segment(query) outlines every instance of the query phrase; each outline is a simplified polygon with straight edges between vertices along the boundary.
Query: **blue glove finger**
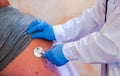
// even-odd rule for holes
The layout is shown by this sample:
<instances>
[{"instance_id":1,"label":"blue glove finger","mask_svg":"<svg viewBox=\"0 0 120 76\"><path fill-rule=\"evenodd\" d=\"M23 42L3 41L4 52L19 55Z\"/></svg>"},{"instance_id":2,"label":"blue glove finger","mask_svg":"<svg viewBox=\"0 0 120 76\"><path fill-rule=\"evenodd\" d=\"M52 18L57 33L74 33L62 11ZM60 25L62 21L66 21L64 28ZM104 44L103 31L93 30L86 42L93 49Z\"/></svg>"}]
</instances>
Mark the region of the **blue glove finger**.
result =
<instances>
[{"instance_id":1,"label":"blue glove finger","mask_svg":"<svg viewBox=\"0 0 120 76\"><path fill-rule=\"evenodd\" d=\"M40 38L46 39L44 35L46 35L42 32L37 32L39 33L32 34L32 37L33 39Z\"/></svg>"},{"instance_id":2,"label":"blue glove finger","mask_svg":"<svg viewBox=\"0 0 120 76\"><path fill-rule=\"evenodd\" d=\"M47 60L51 63L55 65L56 63L55 59L54 61L53 58L54 57L50 56L46 58L48 59Z\"/></svg>"},{"instance_id":3,"label":"blue glove finger","mask_svg":"<svg viewBox=\"0 0 120 76\"><path fill-rule=\"evenodd\" d=\"M55 56L51 53L53 53L52 50L53 50L55 46L53 47L49 50L45 52L44 57L45 58L50 62L55 65L56 65L57 62L55 60L53 56Z\"/></svg>"},{"instance_id":4,"label":"blue glove finger","mask_svg":"<svg viewBox=\"0 0 120 76\"><path fill-rule=\"evenodd\" d=\"M28 30L34 26L38 25L39 23L40 25L41 20L34 20L29 26L27 30Z\"/></svg>"},{"instance_id":5,"label":"blue glove finger","mask_svg":"<svg viewBox=\"0 0 120 76\"><path fill-rule=\"evenodd\" d=\"M44 26L45 25L38 25L34 26L28 30L27 31L28 34L32 33L41 32L43 30Z\"/></svg>"},{"instance_id":6,"label":"blue glove finger","mask_svg":"<svg viewBox=\"0 0 120 76\"><path fill-rule=\"evenodd\" d=\"M50 33L46 33L46 31L42 31L37 33L32 34L32 39L40 38L48 40L52 40L56 37L55 36L49 37L51 36L47 36L51 33L49 32Z\"/></svg>"},{"instance_id":7,"label":"blue glove finger","mask_svg":"<svg viewBox=\"0 0 120 76\"><path fill-rule=\"evenodd\" d=\"M44 59L45 58L50 62L55 65L56 61L54 61L54 59L52 55L51 50L47 51L46 51L44 55Z\"/></svg>"},{"instance_id":8,"label":"blue glove finger","mask_svg":"<svg viewBox=\"0 0 120 76\"><path fill-rule=\"evenodd\" d=\"M45 57L43 58L48 58L50 53L50 50L48 50L48 52L47 50L43 56Z\"/></svg>"},{"instance_id":9,"label":"blue glove finger","mask_svg":"<svg viewBox=\"0 0 120 76\"><path fill-rule=\"evenodd\" d=\"M66 59L64 55L62 50L63 44L59 44L55 46L54 47L54 48L52 52L54 61L56 66L61 66L67 63L69 60Z\"/></svg>"},{"instance_id":10,"label":"blue glove finger","mask_svg":"<svg viewBox=\"0 0 120 76\"><path fill-rule=\"evenodd\" d=\"M51 25L44 21L42 21L41 20L40 25L45 25L47 28L47 26L51 26Z\"/></svg>"},{"instance_id":11,"label":"blue glove finger","mask_svg":"<svg viewBox=\"0 0 120 76\"><path fill-rule=\"evenodd\" d=\"M50 50L45 53L46 60L47 58L48 60L49 61L53 64L57 66L61 66L67 63L69 60L66 59L64 55L62 50L63 46L63 44L60 44L53 46Z\"/></svg>"}]
</instances>

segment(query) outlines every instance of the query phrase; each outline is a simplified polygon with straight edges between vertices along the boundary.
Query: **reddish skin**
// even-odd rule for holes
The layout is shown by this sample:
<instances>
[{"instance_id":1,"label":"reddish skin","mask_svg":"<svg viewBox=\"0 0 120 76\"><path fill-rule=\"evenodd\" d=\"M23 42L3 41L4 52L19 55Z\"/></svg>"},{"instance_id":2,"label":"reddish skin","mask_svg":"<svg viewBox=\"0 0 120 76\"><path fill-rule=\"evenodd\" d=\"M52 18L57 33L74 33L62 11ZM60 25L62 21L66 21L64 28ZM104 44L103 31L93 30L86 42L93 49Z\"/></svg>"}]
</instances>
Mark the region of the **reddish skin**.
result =
<instances>
[{"instance_id":1,"label":"reddish skin","mask_svg":"<svg viewBox=\"0 0 120 76\"><path fill-rule=\"evenodd\" d=\"M52 44L52 42L47 41L40 39L33 39L30 44L25 48L27 49L24 49L22 53L18 56L11 62L9 64L1 73L0 71L0 76L59 76L58 72L55 66L51 64L47 61L45 60L47 59L42 58L38 58L34 56L33 52L34 48L39 47L39 46L43 48L45 50L51 49L50 48Z\"/></svg>"},{"instance_id":2,"label":"reddish skin","mask_svg":"<svg viewBox=\"0 0 120 76\"><path fill-rule=\"evenodd\" d=\"M10 5L9 1L7 0L0 0L0 8Z\"/></svg>"}]
</instances>

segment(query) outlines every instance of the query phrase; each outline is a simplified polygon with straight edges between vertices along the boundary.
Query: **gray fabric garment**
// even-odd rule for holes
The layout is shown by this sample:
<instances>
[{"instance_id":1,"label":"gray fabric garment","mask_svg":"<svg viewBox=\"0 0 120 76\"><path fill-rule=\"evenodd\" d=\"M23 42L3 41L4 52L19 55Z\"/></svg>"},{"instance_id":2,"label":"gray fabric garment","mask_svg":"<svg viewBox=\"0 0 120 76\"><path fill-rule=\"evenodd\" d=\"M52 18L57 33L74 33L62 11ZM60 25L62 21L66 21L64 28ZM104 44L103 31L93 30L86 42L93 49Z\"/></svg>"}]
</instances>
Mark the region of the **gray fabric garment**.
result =
<instances>
[{"instance_id":1,"label":"gray fabric garment","mask_svg":"<svg viewBox=\"0 0 120 76\"><path fill-rule=\"evenodd\" d=\"M6 7L0 8L0 71L2 71L15 57L21 53L30 42L31 40L31 36L26 34L25 33L26 30L31 22L35 20L35 18L34 17L30 15L24 14L20 12L16 9L10 6L8 6Z\"/></svg>"}]
</instances>

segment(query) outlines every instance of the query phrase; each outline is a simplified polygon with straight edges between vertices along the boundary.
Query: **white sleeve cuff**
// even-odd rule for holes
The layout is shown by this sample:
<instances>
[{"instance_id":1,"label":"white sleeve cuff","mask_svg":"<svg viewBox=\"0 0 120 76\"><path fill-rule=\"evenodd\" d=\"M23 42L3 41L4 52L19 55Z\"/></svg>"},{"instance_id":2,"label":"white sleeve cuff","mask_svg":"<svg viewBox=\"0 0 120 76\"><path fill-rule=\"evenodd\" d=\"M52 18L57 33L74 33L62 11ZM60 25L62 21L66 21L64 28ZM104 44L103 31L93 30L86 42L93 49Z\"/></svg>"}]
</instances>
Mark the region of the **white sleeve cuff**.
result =
<instances>
[{"instance_id":1,"label":"white sleeve cuff","mask_svg":"<svg viewBox=\"0 0 120 76\"><path fill-rule=\"evenodd\" d=\"M60 42L65 40L65 35L64 31L62 27L62 25L57 25L53 26L54 33L56 38L56 41L60 41Z\"/></svg>"},{"instance_id":2,"label":"white sleeve cuff","mask_svg":"<svg viewBox=\"0 0 120 76\"><path fill-rule=\"evenodd\" d=\"M69 60L79 60L79 53L78 53L76 48L73 44L75 43L73 42L68 43L64 44L63 49L62 48L64 56Z\"/></svg>"}]
</instances>

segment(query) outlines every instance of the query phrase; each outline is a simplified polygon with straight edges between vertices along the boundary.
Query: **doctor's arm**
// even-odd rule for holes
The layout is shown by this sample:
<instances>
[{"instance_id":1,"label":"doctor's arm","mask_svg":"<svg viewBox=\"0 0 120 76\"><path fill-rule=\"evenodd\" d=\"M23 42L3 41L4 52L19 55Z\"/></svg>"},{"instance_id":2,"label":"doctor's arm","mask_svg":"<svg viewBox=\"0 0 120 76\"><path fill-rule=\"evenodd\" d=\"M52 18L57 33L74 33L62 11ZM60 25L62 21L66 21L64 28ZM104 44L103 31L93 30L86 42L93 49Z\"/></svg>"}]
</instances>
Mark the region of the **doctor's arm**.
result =
<instances>
[{"instance_id":1,"label":"doctor's arm","mask_svg":"<svg viewBox=\"0 0 120 76\"><path fill-rule=\"evenodd\" d=\"M70 60L80 60L84 63L95 63L99 64L106 63L115 63L120 62L120 45L118 45L117 41L114 40L113 37L114 39L114 35L115 34L111 35L105 32L103 33L99 32L95 32L95 33L90 34L83 38L77 41L73 42L71 42L63 44L59 44L55 46L51 49L47 51L46 50L45 56L51 63L56 65L57 66L61 66L65 64Z\"/></svg>"},{"instance_id":2,"label":"doctor's arm","mask_svg":"<svg viewBox=\"0 0 120 76\"><path fill-rule=\"evenodd\" d=\"M94 7L92 8L90 8L83 12L83 13L81 17L76 17L68 21L64 24L56 26L53 26L54 31L55 35L57 41L69 41L78 40L83 37L89 34L100 30L102 27L104 23L105 19L105 2L106 4L105 0L96 0L96 3Z\"/></svg>"},{"instance_id":3,"label":"doctor's arm","mask_svg":"<svg viewBox=\"0 0 120 76\"><path fill-rule=\"evenodd\" d=\"M52 27L51 25L46 22L41 20L37 20L33 22L32 22L27 31L28 34L32 34L32 38L41 38L49 40L64 41L70 41L77 40L85 36L90 33L97 31L99 31L103 25L104 24L105 16L105 0L97 0L97 1L94 7L89 9L85 11L81 17L76 17L68 21L64 24L60 25L56 26L58 25Z\"/></svg>"},{"instance_id":4,"label":"doctor's arm","mask_svg":"<svg viewBox=\"0 0 120 76\"><path fill-rule=\"evenodd\" d=\"M96 32L91 34L90 34L83 38L79 40L74 42L67 43L63 46L63 50L62 48L65 57L69 60L74 60L79 59L83 61L85 63L115 63L120 62L120 46L118 44L117 40L115 40L114 36L114 32L113 35L110 34L106 32L100 33L102 32Z\"/></svg>"}]
</instances>

